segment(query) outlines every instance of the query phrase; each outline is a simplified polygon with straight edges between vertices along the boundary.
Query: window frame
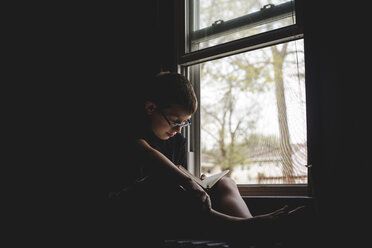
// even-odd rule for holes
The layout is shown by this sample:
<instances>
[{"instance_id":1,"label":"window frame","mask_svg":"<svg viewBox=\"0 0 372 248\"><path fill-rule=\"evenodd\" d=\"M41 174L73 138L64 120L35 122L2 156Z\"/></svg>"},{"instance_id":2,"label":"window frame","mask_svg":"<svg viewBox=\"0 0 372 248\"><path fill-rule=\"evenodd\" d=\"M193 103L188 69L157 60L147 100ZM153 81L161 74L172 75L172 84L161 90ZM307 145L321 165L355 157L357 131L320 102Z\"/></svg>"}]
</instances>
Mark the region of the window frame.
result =
<instances>
[{"instance_id":1,"label":"window frame","mask_svg":"<svg viewBox=\"0 0 372 248\"><path fill-rule=\"evenodd\" d=\"M193 85L198 99L200 99L200 71L198 66L192 67L194 65L213 60L275 45L295 40L304 39L302 20L302 16L303 0L294 0L295 14L296 19L295 24L235 40L191 52L190 30L190 26L194 25L193 21L192 0L184 0L182 1L177 1L176 8L176 15L178 18L176 23L177 49L177 71L189 78ZM238 184L239 192L244 196L312 196L311 188L311 166L307 166L308 170L308 184ZM187 138L187 150L189 165L189 171L200 177L200 146L200 112L198 107L197 111L192 118L193 125L187 128L183 131L183 135ZM308 145L308 164L310 164L310 150ZM307 140L309 140L309 129L307 126Z\"/></svg>"}]
</instances>

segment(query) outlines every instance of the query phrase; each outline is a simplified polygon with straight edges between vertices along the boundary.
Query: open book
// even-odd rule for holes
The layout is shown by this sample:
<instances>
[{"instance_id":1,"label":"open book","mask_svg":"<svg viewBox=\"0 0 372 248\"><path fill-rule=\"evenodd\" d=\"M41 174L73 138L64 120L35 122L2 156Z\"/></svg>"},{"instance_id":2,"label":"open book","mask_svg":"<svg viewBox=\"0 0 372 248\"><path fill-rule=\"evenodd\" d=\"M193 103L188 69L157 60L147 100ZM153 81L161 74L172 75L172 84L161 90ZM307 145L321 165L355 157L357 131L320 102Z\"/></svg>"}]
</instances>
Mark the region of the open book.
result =
<instances>
[{"instance_id":1,"label":"open book","mask_svg":"<svg viewBox=\"0 0 372 248\"><path fill-rule=\"evenodd\" d=\"M212 188L215 183L216 183L224 176L230 171L228 170L226 170L216 174L210 176L202 180L191 173L185 168L182 166L178 166L178 168L186 174L190 176L190 178L191 178L202 187L205 189L209 189Z\"/></svg>"}]
</instances>

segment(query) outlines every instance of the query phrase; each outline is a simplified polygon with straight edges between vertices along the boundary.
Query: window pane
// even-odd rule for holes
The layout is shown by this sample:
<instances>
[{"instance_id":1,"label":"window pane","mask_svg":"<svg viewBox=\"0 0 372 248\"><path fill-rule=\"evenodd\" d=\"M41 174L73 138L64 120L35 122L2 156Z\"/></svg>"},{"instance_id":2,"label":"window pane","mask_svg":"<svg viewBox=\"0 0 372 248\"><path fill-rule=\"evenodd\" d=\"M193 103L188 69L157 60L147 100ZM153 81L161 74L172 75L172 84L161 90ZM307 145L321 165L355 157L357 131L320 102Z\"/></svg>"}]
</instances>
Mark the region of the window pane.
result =
<instances>
[{"instance_id":1,"label":"window pane","mask_svg":"<svg viewBox=\"0 0 372 248\"><path fill-rule=\"evenodd\" d=\"M226 169L230 169L232 178L241 184L288 184L307 183L307 145L306 112L303 39L207 62L200 64L200 81L201 169L204 174L214 173Z\"/></svg>"},{"instance_id":2,"label":"window pane","mask_svg":"<svg viewBox=\"0 0 372 248\"><path fill-rule=\"evenodd\" d=\"M190 28L191 51L205 48L230 41L276 29L290 25L295 24L294 2L289 0L278 0L274 1L266 0L205 0L201 1L197 0L193 0L193 27Z\"/></svg>"}]
</instances>

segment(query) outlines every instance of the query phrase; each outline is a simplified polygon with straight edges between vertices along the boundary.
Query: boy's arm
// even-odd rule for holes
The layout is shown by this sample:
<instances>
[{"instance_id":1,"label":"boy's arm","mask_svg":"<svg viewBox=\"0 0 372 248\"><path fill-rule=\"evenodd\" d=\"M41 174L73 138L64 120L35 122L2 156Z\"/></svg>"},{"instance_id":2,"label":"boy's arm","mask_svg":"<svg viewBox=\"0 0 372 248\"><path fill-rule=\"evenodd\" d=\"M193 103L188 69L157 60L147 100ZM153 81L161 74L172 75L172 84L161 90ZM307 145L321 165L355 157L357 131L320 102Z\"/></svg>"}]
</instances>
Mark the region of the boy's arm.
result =
<instances>
[{"instance_id":1,"label":"boy's arm","mask_svg":"<svg viewBox=\"0 0 372 248\"><path fill-rule=\"evenodd\" d=\"M211 207L211 202L208 194L204 191L202 187L192 180L188 175L183 172L165 156L161 153L155 149L150 146L145 140L141 139L135 141L135 145L139 156L147 163L155 167L153 169L160 172L166 176L168 180L178 185L181 185L185 190L190 192L194 197L198 198L203 208L210 211Z\"/></svg>"},{"instance_id":2,"label":"boy's arm","mask_svg":"<svg viewBox=\"0 0 372 248\"><path fill-rule=\"evenodd\" d=\"M144 159L144 162L153 166L155 171L159 171L166 173L166 177L178 184L185 186L193 180L189 176L184 173L165 156L160 152L150 146L146 141L142 139L135 140L136 151L138 152L138 156L142 159Z\"/></svg>"}]
</instances>

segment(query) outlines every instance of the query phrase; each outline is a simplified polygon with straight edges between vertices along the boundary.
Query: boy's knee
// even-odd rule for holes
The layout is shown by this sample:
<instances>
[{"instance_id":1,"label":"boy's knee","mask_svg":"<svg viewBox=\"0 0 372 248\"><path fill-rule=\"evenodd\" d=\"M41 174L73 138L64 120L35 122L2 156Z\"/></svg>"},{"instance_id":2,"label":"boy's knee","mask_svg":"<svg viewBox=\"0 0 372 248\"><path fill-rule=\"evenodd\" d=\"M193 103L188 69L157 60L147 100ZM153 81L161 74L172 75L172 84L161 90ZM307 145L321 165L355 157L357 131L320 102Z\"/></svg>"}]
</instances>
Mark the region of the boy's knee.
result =
<instances>
[{"instance_id":1,"label":"boy's knee","mask_svg":"<svg viewBox=\"0 0 372 248\"><path fill-rule=\"evenodd\" d=\"M224 177L220 179L217 185L218 189L226 191L226 190L233 191L237 189L237 187L236 182L232 179L228 177Z\"/></svg>"}]
</instances>

